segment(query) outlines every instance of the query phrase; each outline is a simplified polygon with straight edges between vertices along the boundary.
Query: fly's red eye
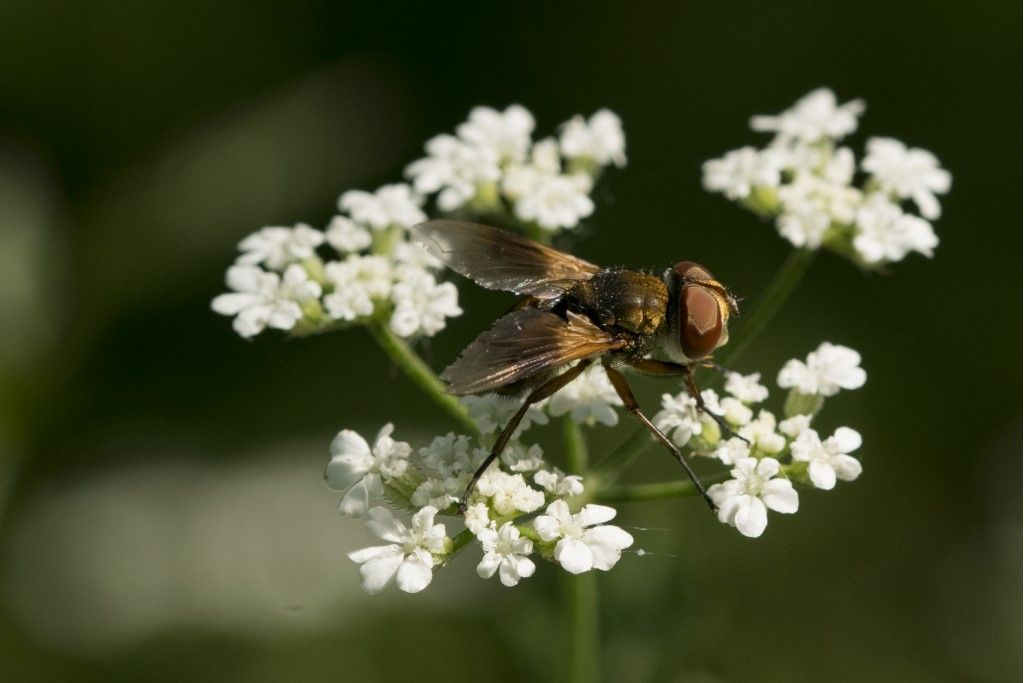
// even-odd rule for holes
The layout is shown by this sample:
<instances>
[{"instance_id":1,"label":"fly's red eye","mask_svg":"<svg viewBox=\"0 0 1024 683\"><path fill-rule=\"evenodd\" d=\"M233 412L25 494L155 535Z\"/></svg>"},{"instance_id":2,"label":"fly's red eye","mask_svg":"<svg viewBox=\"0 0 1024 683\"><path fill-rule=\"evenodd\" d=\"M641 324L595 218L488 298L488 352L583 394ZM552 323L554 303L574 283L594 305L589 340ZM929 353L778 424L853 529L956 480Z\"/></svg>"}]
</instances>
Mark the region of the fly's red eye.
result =
<instances>
[{"instance_id":1,"label":"fly's red eye","mask_svg":"<svg viewBox=\"0 0 1024 683\"><path fill-rule=\"evenodd\" d=\"M674 264L673 269L676 274L685 279L696 280L714 280L713 275L705 268L699 264L689 261L684 261Z\"/></svg>"},{"instance_id":2,"label":"fly's red eye","mask_svg":"<svg viewBox=\"0 0 1024 683\"><path fill-rule=\"evenodd\" d=\"M705 357L715 349L722 334L723 324L720 306L718 300L712 292L700 285L684 286L680 293L679 302L679 339L680 347L687 358L696 359Z\"/></svg>"}]
</instances>

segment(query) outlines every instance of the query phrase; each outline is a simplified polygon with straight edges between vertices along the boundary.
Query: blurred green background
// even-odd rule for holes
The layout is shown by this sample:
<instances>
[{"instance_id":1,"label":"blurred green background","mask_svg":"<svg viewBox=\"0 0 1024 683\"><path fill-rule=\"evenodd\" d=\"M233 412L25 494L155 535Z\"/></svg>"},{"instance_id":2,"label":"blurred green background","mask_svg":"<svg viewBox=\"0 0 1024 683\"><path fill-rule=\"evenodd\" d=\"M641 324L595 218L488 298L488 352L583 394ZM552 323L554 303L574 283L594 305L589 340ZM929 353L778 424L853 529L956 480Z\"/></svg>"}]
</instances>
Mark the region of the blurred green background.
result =
<instances>
[{"instance_id":1,"label":"blurred green background","mask_svg":"<svg viewBox=\"0 0 1024 683\"><path fill-rule=\"evenodd\" d=\"M608 106L625 121L630 166L610 174L577 253L596 262L656 266L691 257L707 264L739 294L755 297L788 252L769 226L700 187L700 162L738 146L763 142L745 126L750 114L778 112L822 84L869 103L854 148L868 135L890 135L933 151L955 177L937 228L942 242L933 261L913 256L886 275L866 275L826 253L814 263L804 284L737 369L775 375L782 362L829 340L861 350L869 378L866 388L829 401L822 426L852 425L865 435L863 477L830 493L803 492L800 515L772 518L766 536L753 542L712 521L695 498L620 507L620 518L652 556L631 556L601 580L605 670L608 680L1019 680L1021 671L1021 270L1020 6L1016 3L593 3L556 7L553 3L77 2L8 0L0 9L0 675L7 680L65 679L436 680L555 678L564 647L557 631L557 573L548 566L514 591L477 579L469 552L422 594L365 597L345 552L371 541L361 524L340 517L321 477L330 438L343 426L369 434L391 419L415 443L452 427L359 331L290 343L271 333L246 344L209 307L240 237L265 224L326 223L339 192L396 181L430 135L453 129L473 105L522 103L536 114L540 136L574 114ZM465 287L466 311L425 349L438 370L508 304L507 299ZM636 481L679 476L670 460L655 450L628 473ZM642 402L654 407L664 384L637 382Z\"/></svg>"}]
</instances>

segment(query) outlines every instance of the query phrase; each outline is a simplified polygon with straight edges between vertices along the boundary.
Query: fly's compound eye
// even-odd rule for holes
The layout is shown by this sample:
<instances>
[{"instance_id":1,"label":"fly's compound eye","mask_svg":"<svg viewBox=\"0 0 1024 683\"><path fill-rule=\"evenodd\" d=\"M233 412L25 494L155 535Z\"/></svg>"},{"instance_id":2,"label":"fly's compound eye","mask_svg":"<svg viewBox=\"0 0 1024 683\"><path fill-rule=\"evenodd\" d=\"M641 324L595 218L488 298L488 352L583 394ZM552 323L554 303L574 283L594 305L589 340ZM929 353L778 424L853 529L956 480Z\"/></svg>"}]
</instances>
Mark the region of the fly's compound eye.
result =
<instances>
[{"instance_id":1,"label":"fly's compound eye","mask_svg":"<svg viewBox=\"0 0 1024 683\"><path fill-rule=\"evenodd\" d=\"M684 280L682 282L700 280L714 280L713 275L704 267L694 262L688 261L682 261L676 263L672 268L678 276Z\"/></svg>"},{"instance_id":2,"label":"fly's compound eye","mask_svg":"<svg viewBox=\"0 0 1024 683\"><path fill-rule=\"evenodd\" d=\"M707 288L698 284L683 286L679 298L679 339L680 347L688 359L697 359L705 357L716 348L723 331L723 322L721 309L718 298Z\"/></svg>"}]
</instances>

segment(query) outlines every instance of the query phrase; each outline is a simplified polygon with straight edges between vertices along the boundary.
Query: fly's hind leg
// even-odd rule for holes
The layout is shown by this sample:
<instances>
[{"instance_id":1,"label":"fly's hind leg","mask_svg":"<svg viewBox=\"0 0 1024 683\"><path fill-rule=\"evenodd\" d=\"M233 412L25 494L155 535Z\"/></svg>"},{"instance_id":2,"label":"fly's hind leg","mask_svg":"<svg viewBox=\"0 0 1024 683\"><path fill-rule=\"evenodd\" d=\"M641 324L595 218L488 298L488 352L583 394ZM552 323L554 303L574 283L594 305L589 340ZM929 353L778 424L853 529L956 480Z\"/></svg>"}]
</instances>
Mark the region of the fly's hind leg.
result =
<instances>
[{"instance_id":1,"label":"fly's hind leg","mask_svg":"<svg viewBox=\"0 0 1024 683\"><path fill-rule=\"evenodd\" d=\"M717 507L708 494L706 489L679 450L664 433L653 424L642 411L624 376L609 364L605 362L604 367L608 377L619 396L622 400L626 410L639 419L656 438L665 446L684 469L705 501L713 512L717 512Z\"/></svg>"},{"instance_id":2,"label":"fly's hind leg","mask_svg":"<svg viewBox=\"0 0 1024 683\"><path fill-rule=\"evenodd\" d=\"M465 514L468 505L468 501L479 479L492 462L501 454L524 417L530 406L549 397L578 377L592 362L588 359L580 362L545 382L531 392L526 398L521 406L508 422L498 437L490 453L473 474L458 504L458 510L460 514Z\"/></svg>"},{"instance_id":3,"label":"fly's hind leg","mask_svg":"<svg viewBox=\"0 0 1024 683\"><path fill-rule=\"evenodd\" d=\"M725 421L723 417L710 410L706 405L694 378L691 366L679 363L649 359L635 359L628 362L631 367L648 375L665 377L674 376L682 376L687 387L688 392L695 401L698 409L715 421L726 436L738 438L749 445L749 440L735 432Z\"/></svg>"}]
</instances>

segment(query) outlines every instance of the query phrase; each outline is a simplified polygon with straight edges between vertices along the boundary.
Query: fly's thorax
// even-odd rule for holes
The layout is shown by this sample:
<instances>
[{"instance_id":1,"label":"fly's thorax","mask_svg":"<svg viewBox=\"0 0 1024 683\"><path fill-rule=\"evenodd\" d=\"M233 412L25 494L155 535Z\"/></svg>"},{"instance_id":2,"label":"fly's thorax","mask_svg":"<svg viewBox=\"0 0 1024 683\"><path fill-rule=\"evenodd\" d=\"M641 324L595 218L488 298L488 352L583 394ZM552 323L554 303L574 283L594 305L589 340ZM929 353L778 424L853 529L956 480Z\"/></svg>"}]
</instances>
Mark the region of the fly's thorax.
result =
<instances>
[{"instance_id":1,"label":"fly's thorax","mask_svg":"<svg viewBox=\"0 0 1024 683\"><path fill-rule=\"evenodd\" d=\"M655 276L638 271L619 269L605 269L586 282L576 286L568 293L570 305L584 311L604 327L616 327L639 335L655 335L663 333L669 296L664 282Z\"/></svg>"}]
</instances>

